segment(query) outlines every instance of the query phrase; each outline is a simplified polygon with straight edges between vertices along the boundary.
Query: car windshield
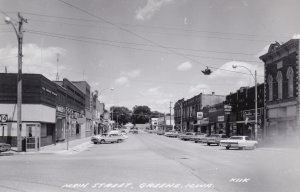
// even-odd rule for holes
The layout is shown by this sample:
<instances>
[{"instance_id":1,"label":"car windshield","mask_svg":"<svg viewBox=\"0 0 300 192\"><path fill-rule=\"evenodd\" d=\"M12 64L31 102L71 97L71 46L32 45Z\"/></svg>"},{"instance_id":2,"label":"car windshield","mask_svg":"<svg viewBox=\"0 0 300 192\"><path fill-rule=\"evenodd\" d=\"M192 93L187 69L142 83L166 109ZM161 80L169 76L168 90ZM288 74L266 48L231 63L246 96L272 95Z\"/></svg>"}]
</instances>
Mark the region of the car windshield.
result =
<instances>
[{"instance_id":1,"label":"car windshield","mask_svg":"<svg viewBox=\"0 0 300 192\"><path fill-rule=\"evenodd\" d=\"M243 137L236 136L232 136L231 138L230 136L230 139L237 140L243 140Z\"/></svg>"}]
</instances>

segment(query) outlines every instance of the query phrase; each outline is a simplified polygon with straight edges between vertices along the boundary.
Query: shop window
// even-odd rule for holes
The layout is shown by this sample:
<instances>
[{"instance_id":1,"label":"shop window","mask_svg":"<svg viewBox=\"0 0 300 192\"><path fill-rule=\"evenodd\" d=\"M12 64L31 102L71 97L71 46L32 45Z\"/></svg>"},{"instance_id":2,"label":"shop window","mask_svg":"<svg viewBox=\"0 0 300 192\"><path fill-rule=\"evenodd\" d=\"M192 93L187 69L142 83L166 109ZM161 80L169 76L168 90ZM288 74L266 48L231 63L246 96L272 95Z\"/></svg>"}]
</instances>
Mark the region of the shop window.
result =
<instances>
[{"instance_id":1,"label":"shop window","mask_svg":"<svg viewBox=\"0 0 300 192\"><path fill-rule=\"evenodd\" d=\"M282 81L283 77L282 79L282 74L280 70L277 74L276 81L277 79L278 89L278 99L282 99Z\"/></svg>"},{"instance_id":2,"label":"shop window","mask_svg":"<svg viewBox=\"0 0 300 192\"><path fill-rule=\"evenodd\" d=\"M293 97L294 95L294 81L293 83L294 73L292 67L289 67L287 71L288 87L288 97Z\"/></svg>"},{"instance_id":3,"label":"shop window","mask_svg":"<svg viewBox=\"0 0 300 192\"><path fill-rule=\"evenodd\" d=\"M273 100L273 79L272 75L269 75L268 78L268 88L269 92L268 97L269 95L268 100L271 101Z\"/></svg>"}]
</instances>

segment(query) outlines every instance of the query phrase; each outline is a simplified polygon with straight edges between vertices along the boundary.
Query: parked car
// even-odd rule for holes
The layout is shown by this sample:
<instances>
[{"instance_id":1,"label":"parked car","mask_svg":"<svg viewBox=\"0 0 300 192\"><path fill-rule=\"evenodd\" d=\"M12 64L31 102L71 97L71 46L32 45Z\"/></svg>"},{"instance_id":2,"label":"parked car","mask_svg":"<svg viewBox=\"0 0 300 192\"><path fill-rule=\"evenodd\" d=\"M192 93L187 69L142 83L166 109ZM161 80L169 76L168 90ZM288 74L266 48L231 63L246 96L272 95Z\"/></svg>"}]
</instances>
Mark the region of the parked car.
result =
<instances>
[{"instance_id":1,"label":"parked car","mask_svg":"<svg viewBox=\"0 0 300 192\"><path fill-rule=\"evenodd\" d=\"M126 131L125 130L121 130L120 132L123 137L125 138L123 139L128 139L128 136Z\"/></svg>"},{"instance_id":2,"label":"parked car","mask_svg":"<svg viewBox=\"0 0 300 192\"><path fill-rule=\"evenodd\" d=\"M129 133L136 134L138 134L138 128L131 128L129 131Z\"/></svg>"},{"instance_id":3,"label":"parked car","mask_svg":"<svg viewBox=\"0 0 300 192\"><path fill-rule=\"evenodd\" d=\"M165 133L165 131L163 130L159 130L155 133L158 135L164 135Z\"/></svg>"},{"instance_id":4,"label":"parked car","mask_svg":"<svg viewBox=\"0 0 300 192\"><path fill-rule=\"evenodd\" d=\"M206 135L200 138L199 142L202 143L207 143L207 139L211 136L207 134Z\"/></svg>"},{"instance_id":5,"label":"parked car","mask_svg":"<svg viewBox=\"0 0 300 192\"><path fill-rule=\"evenodd\" d=\"M104 133L106 134L92 136L91 140L94 144L98 144L98 143L102 144L107 143L118 143L125 140L124 136L120 133L114 133L115 131L114 132Z\"/></svg>"},{"instance_id":6,"label":"parked car","mask_svg":"<svg viewBox=\"0 0 300 192\"><path fill-rule=\"evenodd\" d=\"M4 143L0 143L0 153L3 152L10 151L11 149L11 145L9 144Z\"/></svg>"},{"instance_id":7,"label":"parked car","mask_svg":"<svg viewBox=\"0 0 300 192\"><path fill-rule=\"evenodd\" d=\"M164 135L167 137L177 137L178 133L179 132L173 131L168 131L167 133L166 131Z\"/></svg>"},{"instance_id":8,"label":"parked car","mask_svg":"<svg viewBox=\"0 0 300 192\"><path fill-rule=\"evenodd\" d=\"M190 138L190 140L196 142L194 143L199 143L201 138L205 137L208 135L204 133L196 133L195 135Z\"/></svg>"},{"instance_id":9,"label":"parked car","mask_svg":"<svg viewBox=\"0 0 300 192\"><path fill-rule=\"evenodd\" d=\"M148 132L151 133L156 133L156 130L149 129Z\"/></svg>"},{"instance_id":10,"label":"parked car","mask_svg":"<svg viewBox=\"0 0 300 192\"><path fill-rule=\"evenodd\" d=\"M222 140L220 141L220 145L226 147L226 149L234 148L243 149L252 148L250 149L255 149L258 142L253 140L250 140L248 136L233 136L226 140Z\"/></svg>"},{"instance_id":11,"label":"parked car","mask_svg":"<svg viewBox=\"0 0 300 192\"><path fill-rule=\"evenodd\" d=\"M213 135L209 135L211 136L207 138L207 145L215 144L219 146L220 145L220 141L223 140L228 139L228 137L224 134L211 134Z\"/></svg>"},{"instance_id":12,"label":"parked car","mask_svg":"<svg viewBox=\"0 0 300 192\"><path fill-rule=\"evenodd\" d=\"M180 136L179 138L182 140L186 141L190 140L194 135L195 137L195 132L186 132L186 133Z\"/></svg>"}]
</instances>

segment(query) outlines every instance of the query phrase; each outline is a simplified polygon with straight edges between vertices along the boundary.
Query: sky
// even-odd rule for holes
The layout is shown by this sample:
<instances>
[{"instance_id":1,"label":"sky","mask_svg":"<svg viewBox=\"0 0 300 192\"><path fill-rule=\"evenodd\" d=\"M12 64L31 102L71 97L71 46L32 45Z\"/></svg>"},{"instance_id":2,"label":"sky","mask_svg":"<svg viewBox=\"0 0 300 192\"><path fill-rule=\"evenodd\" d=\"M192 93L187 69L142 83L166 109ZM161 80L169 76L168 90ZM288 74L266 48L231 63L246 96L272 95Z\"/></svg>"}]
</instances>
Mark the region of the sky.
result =
<instances>
[{"instance_id":1,"label":"sky","mask_svg":"<svg viewBox=\"0 0 300 192\"><path fill-rule=\"evenodd\" d=\"M91 85L92 91L99 90L99 100L105 103L107 109L111 106L124 106L131 109L136 105L147 105L154 111L169 112L170 100L173 103L182 98L188 99L200 93L209 94L213 92L218 95L226 95L237 90L243 86L254 86L254 79L252 75L256 69L258 76L258 82L263 82L264 68L263 64L258 57L266 53L270 44L276 41L282 43L294 38L300 38L299 11L300 1L294 0L183 0L25 0L0 0L0 35L0 72L16 73L17 69L17 38L12 26L5 24L4 18L8 16L17 21L18 11L28 22L24 23L23 58L23 73L39 73L51 80L55 80L58 71L59 80L66 78L72 81L78 81L85 80ZM213 72L208 76L200 72L208 66ZM232 65L244 66L233 69Z\"/></svg>"}]
</instances>

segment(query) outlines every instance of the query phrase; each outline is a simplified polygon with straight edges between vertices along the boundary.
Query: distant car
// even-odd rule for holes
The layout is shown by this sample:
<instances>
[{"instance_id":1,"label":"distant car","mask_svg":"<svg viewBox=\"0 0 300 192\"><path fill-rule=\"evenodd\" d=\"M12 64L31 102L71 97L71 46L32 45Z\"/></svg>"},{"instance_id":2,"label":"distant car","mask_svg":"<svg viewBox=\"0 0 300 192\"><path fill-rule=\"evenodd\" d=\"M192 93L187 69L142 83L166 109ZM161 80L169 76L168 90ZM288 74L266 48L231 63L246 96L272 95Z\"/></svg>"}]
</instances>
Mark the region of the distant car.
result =
<instances>
[{"instance_id":1,"label":"distant car","mask_svg":"<svg viewBox=\"0 0 300 192\"><path fill-rule=\"evenodd\" d=\"M253 140L250 140L248 136L231 136L229 139L225 140L221 140L220 143L221 146L226 147L226 149L234 148L243 149L252 148L250 149L255 149L258 142Z\"/></svg>"},{"instance_id":2,"label":"distant car","mask_svg":"<svg viewBox=\"0 0 300 192\"><path fill-rule=\"evenodd\" d=\"M224 134L211 134L213 135L209 135L211 136L207 138L207 145L215 144L219 146L220 145L220 141L223 140L228 139L228 137Z\"/></svg>"},{"instance_id":3,"label":"distant car","mask_svg":"<svg viewBox=\"0 0 300 192\"><path fill-rule=\"evenodd\" d=\"M187 132L179 137L181 138L179 139L186 141L190 140L194 135L195 137L195 132Z\"/></svg>"},{"instance_id":4,"label":"distant car","mask_svg":"<svg viewBox=\"0 0 300 192\"><path fill-rule=\"evenodd\" d=\"M151 133L156 133L156 130L149 129L148 132Z\"/></svg>"},{"instance_id":5,"label":"distant car","mask_svg":"<svg viewBox=\"0 0 300 192\"><path fill-rule=\"evenodd\" d=\"M129 131L129 133L136 134L138 134L138 128L134 127L132 127Z\"/></svg>"},{"instance_id":6,"label":"distant car","mask_svg":"<svg viewBox=\"0 0 300 192\"><path fill-rule=\"evenodd\" d=\"M205 137L208 135L204 133L196 133L195 135L190 138L190 140L196 142L194 143L199 143L201 138Z\"/></svg>"},{"instance_id":7,"label":"distant car","mask_svg":"<svg viewBox=\"0 0 300 192\"><path fill-rule=\"evenodd\" d=\"M199 142L202 143L207 143L207 139L211 136L207 134L205 136L200 138Z\"/></svg>"},{"instance_id":8,"label":"distant car","mask_svg":"<svg viewBox=\"0 0 300 192\"><path fill-rule=\"evenodd\" d=\"M0 154L2 152L6 152L11 150L11 145L9 144L4 143L0 143Z\"/></svg>"},{"instance_id":9,"label":"distant car","mask_svg":"<svg viewBox=\"0 0 300 192\"><path fill-rule=\"evenodd\" d=\"M177 137L178 133L179 132L173 131L168 131L167 133L166 131L164 135L167 137Z\"/></svg>"},{"instance_id":10,"label":"distant car","mask_svg":"<svg viewBox=\"0 0 300 192\"><path fill-rule=\"evenodd\" d=\"M158 135L164 135L165 133L165 131L163 130L159 130L155 133Z\"/></svg>"},{"instance_id":11,"label":"distant car","mask_svg":"<svg viewBox=\"0 0 300 192\"><path fill-rule=\"evenodd\" d=\"M123 137L125 138L123 139L128 139L128 136L126 131L125 130L121 130L120 132Z\"/></svg>"},{"instance_id":12,"label":"distant car","mask_svg":"<svg viewBox=\"0 0 300 192\"><path fill-rule=\"evenodd\" d=\"M125 137L120 133L114 133L115 131L114 132L104 133L106 134L92 136L91 140L94 144L98 144L98 143L102 144L107 143L117 143L121 142L125 140Z\"/></svg>"}]
</instances>

